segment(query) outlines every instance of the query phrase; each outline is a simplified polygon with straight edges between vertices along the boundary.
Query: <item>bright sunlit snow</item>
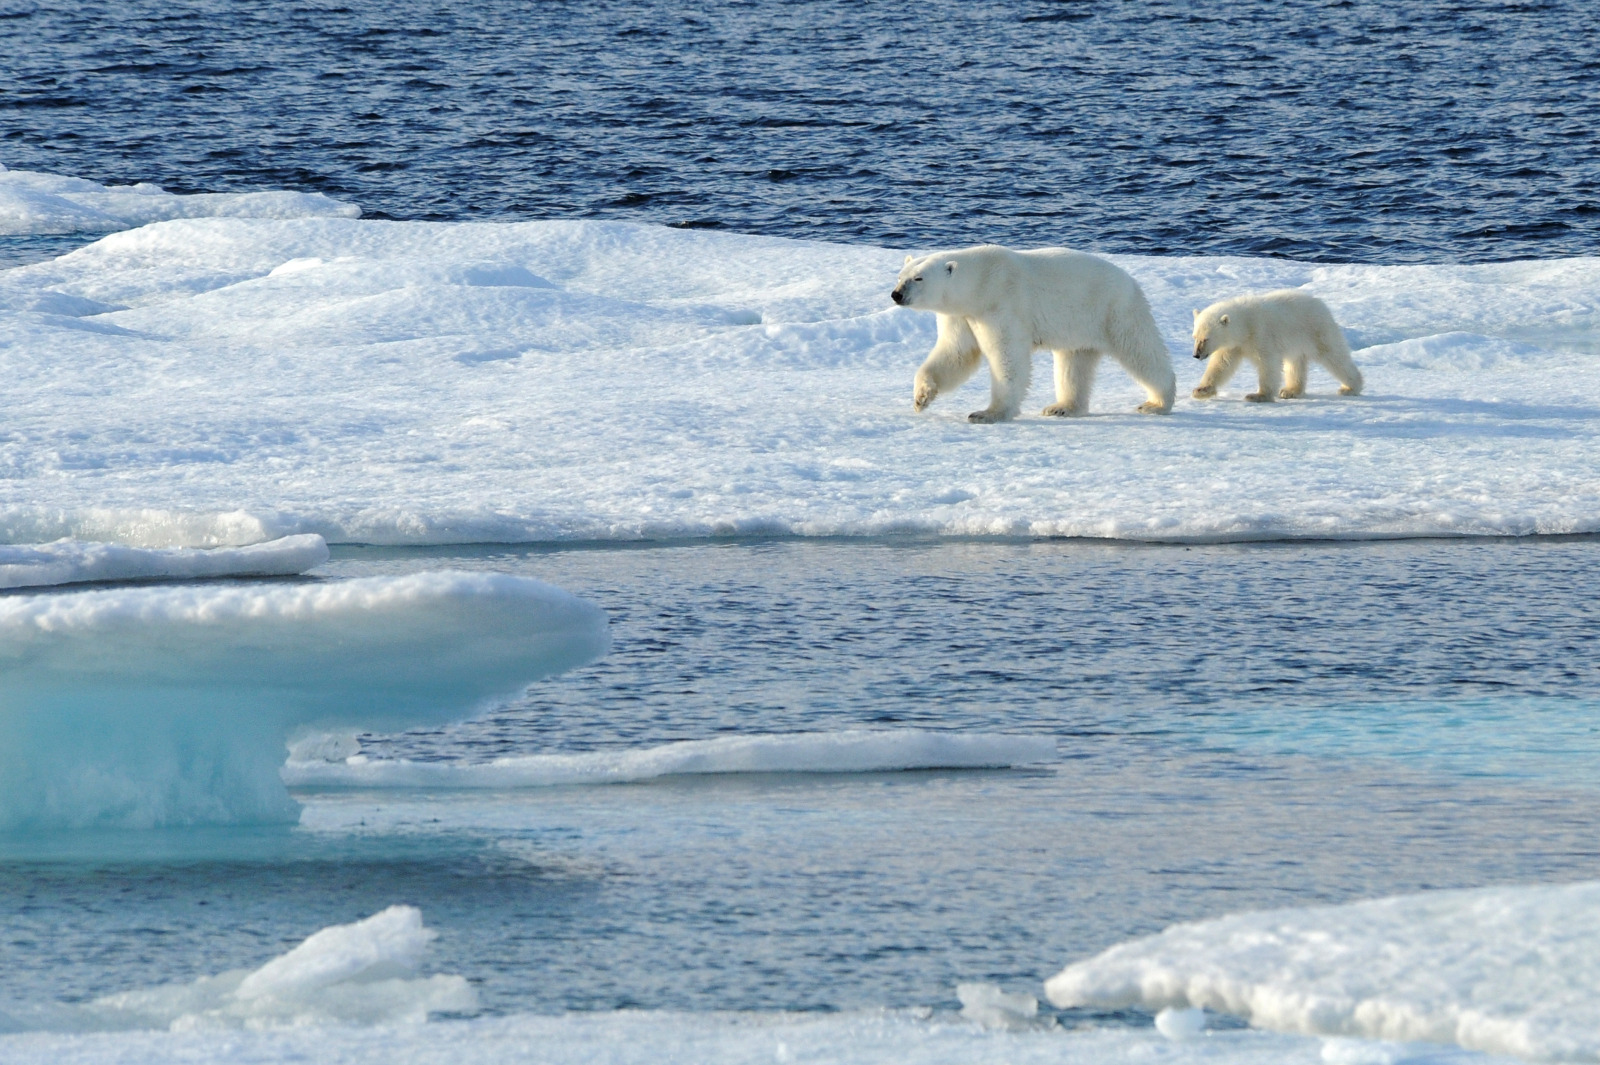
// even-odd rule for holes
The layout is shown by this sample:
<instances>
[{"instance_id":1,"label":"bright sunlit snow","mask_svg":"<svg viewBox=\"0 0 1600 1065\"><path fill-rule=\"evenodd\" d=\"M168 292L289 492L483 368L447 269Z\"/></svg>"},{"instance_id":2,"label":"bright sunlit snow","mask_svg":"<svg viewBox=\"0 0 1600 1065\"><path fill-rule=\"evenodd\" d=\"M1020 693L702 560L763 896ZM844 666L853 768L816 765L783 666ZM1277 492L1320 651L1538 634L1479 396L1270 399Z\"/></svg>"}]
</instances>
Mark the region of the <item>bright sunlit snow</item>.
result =
<instances>
[{"instance_id":1,"label":"bright sunlit snow","mask_svg":"<svg viewBox=\"0 0 1600 1065\"><path fill-rule=\"evenodd\" d=\"M239 548L138 548L124 545L63 540L41 545L0 547L0 589L6 589L104 581L280 576L301 574L325 562L329 556L327 545L319 535L303 534Z\"/></svg>"},{"instance_id":2,"label":"bright sunlit snow","mask_svg":"<svg viewBox=\"0 0 1600 1065\"><path fill-rule=\"evenodd\" d=\"M0 272L0 542L25 543L72 537L158 546L240 544L303 531L337 542L417 543L637 538L735 533L1065 535L1174 539L1560 532L1600 529L1600 389L1588 368L1600 344L1600 259L1432 267L1321 266L1266 259L1117 257L1149 294L1179 373L1180 399L1171 417L1135 416L1140 391L1113 365L1102 368L1090 417L1065 421L1036 414L1049 400L1049 358L1039 355L1025 418L999 427L968 425L965 414L987 403L987 371L921 416L910 411L911 377L933 340L933 316L892 307L887 297L903 252L610 222L412 223L319 218L279 221L192 218L114 234L56 261ZM1336 398L1333 381L1314 368L1308 399L1257 406L1243 402L1248 369L1211 402L1186 398L1201 369L1189 356L1189 309L1242 291L1299 285L1325 299L1349 334L1369 386L1361 398Z\"/></svg>"},{"instance_id":3,"label":"bright sunlit snow","mask_svg":"<svg viewBox=\"0 0 1600 1065\"><path fill-rule=\"evenodd\" d=\"M359 217L359 208L318 193L279 191L174 195L152 184L105 186L80 178L21 170L9 170L0 164L0 235L87 233L104 233L177 218L202 217L294 218L307 217Z\"/></svg>"},{"instance_id":4,"label":"bright sunlit snow","mask_svg":"<svg viewBox=\"0 0 1600 1065\"><path fill-rule=\"evenodd\" d=\"M1199 1007L1239 1016L1257 1027L1301 1034L1447 1043L1479 1051L1547 1061L1600 1061L1600 932L1600 883L1586 883L1428 893L1345 905L1241 914L1174 927L1069 966L1045 984L1050 1000L1058 1006L1141 1007L1152 1009Z\"/></svg>"}]
</instances>

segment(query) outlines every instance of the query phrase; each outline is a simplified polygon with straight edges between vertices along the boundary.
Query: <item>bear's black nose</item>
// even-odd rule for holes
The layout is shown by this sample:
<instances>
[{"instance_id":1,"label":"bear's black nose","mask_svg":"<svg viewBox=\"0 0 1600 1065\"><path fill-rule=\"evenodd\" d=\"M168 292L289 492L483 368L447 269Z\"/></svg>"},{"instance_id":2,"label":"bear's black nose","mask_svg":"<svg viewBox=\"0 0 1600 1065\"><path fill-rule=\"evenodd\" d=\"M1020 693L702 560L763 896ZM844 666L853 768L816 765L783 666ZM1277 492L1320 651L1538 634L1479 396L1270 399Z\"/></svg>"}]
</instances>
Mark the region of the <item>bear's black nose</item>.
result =
<instances>
[{"instance_id":1,"label":"bear's black nose","mask_svg":"<svg viewBox=\"0 0 1600 1065\"><path fill-rule=\"evenodd\" d=\"M904 293L902 289L898 287L892 291L891 296L892 300L897 304L903 304L904 300Z\"/></svg>"}]
</instances>

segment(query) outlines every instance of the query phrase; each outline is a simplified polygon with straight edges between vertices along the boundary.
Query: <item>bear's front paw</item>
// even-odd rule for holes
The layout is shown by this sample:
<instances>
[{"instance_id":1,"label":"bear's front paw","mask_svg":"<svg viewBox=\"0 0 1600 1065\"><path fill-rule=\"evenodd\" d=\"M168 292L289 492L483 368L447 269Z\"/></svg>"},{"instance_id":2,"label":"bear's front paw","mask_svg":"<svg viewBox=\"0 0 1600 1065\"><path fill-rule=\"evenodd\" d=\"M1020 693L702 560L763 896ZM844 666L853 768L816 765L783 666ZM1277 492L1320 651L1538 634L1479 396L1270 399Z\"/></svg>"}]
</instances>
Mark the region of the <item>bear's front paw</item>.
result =
<instances>
[{"instance_id":1,"label":"bear's front paw","mask_svg":"<svg viewBox=\"0 0 1600 1065\"><path fill-rule=\"evenodd\" d=\"M1006 420L1007 416L1003 411L997 411L990 409L971 412L968 416L969 422L983 424L997 423Z\"/></svg>"},{"instance_id":2,"label":"bear's front paw","mask_svg":"<svg viewBox=\"0 0 1600 1065\"><path fill-rule=\"evenodd\" d=\"M921 412L926 409L936 396L938 391L930 384L920 383L915 387L913 401L914 411Z\"/></svg>"},{"instance_id":3,"label":"bear's front paw","mask_svg":"<svg viewBox=\"0 0 1600 1065\"><path fill-rule=\"evenodd\" d=\"M1148 414L1169 414L1171 409L1170 405L1154 401L1147 401L1136 408L1137 412Z\"/></svg>"},{"instance_id":4,"label":"bear's front paw","mask_svg":"<svg viewBox=\"0 0 1600 1065\"><path fill-rule=\"evenodd\" d=\"M1271 402L1275 399L1270 393L1260 392L1245 394L1245 401L1257 403L1266 403Z\"/></svg>"},{"instance_id":5,"label":"bear's front paw","mask_svg":"<svg viewBox=\"0 0 1600 1065\"><path fill-rule=\"evenodd\" d=\"M1046 416L1059 417L1070 417L1083 415L1085 411L1080 407L1058 402L1050 405L1043 409L1042 414Z\"/></svg>"},{"instance_id":6,"label":"bear's front paw","mask_svg":"<svg viewBox=\"0 0 1600 1065\"><path fill-rule=\"evenodd\" d=\"M1217 390L1215 386L1211 385L1206 385L1195 388L1191 394L1192 398L1199 399L1211 398L1216 395Z\"/></svg>"}]
</instances>

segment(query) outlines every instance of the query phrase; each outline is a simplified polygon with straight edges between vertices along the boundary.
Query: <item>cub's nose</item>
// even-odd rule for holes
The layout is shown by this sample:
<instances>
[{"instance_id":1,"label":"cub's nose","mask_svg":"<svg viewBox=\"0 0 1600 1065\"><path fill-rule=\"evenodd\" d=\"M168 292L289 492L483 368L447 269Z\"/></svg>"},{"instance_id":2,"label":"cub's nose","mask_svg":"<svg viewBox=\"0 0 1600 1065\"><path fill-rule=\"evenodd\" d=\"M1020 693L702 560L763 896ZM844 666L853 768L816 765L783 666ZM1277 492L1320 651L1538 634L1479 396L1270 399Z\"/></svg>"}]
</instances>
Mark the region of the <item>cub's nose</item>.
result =
<instances>
[{"instance_id":1,"label":"cub's nose","mask_svg":"<svg viewBox=\"0 0 1600 1065\"><path fill-rule=\"evenodd\" d=\"M1202 345L1197 344L1195 348L1194 355L1194 359L1203 359L1207 357Z\"/></svg>"}]
</instances>

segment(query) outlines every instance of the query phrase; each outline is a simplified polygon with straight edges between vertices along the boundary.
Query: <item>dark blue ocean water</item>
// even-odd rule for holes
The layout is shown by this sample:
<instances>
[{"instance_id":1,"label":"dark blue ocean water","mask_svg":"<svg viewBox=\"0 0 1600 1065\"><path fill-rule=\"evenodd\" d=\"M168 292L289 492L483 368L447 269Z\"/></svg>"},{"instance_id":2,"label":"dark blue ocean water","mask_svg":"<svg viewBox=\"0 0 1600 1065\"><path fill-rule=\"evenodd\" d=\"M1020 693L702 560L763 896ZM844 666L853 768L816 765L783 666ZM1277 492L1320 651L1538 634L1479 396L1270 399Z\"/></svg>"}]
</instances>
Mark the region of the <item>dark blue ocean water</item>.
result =
<instances>
[{"instance_id":1,"label":"dark blue ocean water","mask_svg":"<svg viewBox=\"0 0 1600 1065\"><path fill-rule=\"evenodd\" d=\"M1587 0L1338 0L1330 2L1131 0L932 0L914 5L847 0L545 3L384 0L248 5L219 0L46 3L0 2L0 163L114 182L152 181L176 190L316 189L355 201L376 217L427 219L609 217L837 241L930 247L984 241L1141 253L1231 253L1359 262L1476 261L1596 254L1600 242L1600 26Z\"/></svg>"}]
</instances>

